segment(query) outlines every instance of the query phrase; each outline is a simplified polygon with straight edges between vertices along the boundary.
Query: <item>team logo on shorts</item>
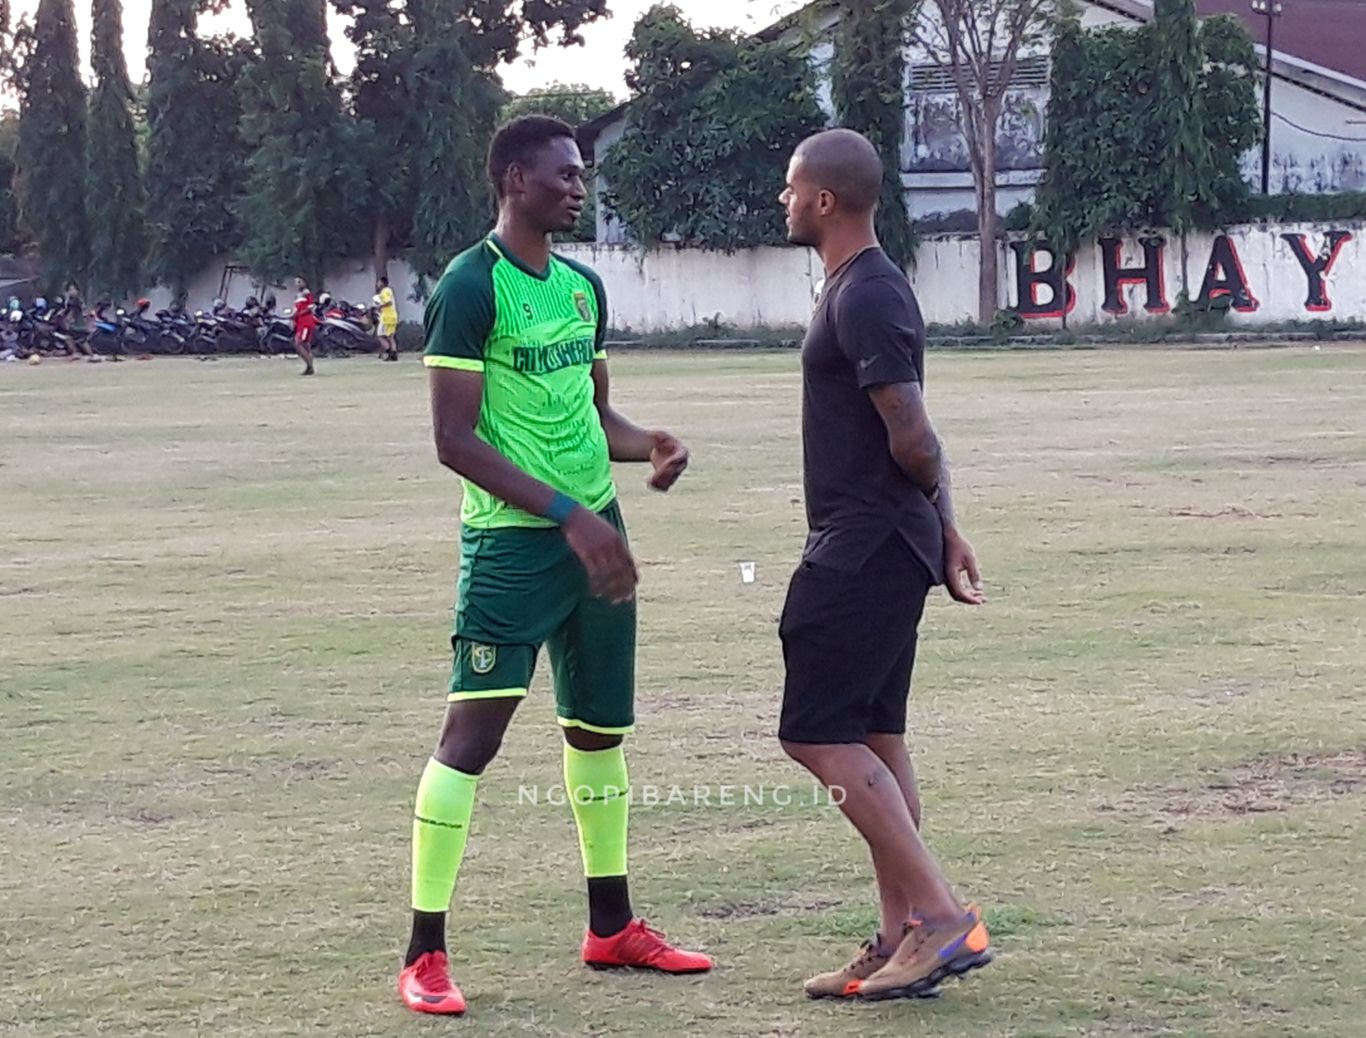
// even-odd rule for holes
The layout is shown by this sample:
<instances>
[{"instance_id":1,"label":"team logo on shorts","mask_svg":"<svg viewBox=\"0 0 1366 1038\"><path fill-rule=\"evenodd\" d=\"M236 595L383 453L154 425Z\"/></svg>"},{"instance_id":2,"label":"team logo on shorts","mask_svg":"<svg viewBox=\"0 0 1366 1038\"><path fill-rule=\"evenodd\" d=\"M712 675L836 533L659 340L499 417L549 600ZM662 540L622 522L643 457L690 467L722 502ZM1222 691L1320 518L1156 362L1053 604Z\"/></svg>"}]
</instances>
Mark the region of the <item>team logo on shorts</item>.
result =
<instances>
[{"instance_id":1,"label":"team logo on shorts","mask_svg":"<svg viewBox=\"0 0 1366 1038\"><path fill-rule=\"evenodd\" d=\"M574 293L574 299L576 308L583 321L588 322L592 320L592 314L589 302L586 293L580 291Z\"/></svg>"},{"instance_id":2,"label":"team logo on shorts","mask_svg":"<svg viewBox=\"0 0 1366 1038\"><path fill-rule=\"evenodd\" d=\"M471 662L473 671L480 675L486 675L492 671L496 663L497 655L496 647L484 645L474 645L471 649Z\"/></svg>"}]
</instances>

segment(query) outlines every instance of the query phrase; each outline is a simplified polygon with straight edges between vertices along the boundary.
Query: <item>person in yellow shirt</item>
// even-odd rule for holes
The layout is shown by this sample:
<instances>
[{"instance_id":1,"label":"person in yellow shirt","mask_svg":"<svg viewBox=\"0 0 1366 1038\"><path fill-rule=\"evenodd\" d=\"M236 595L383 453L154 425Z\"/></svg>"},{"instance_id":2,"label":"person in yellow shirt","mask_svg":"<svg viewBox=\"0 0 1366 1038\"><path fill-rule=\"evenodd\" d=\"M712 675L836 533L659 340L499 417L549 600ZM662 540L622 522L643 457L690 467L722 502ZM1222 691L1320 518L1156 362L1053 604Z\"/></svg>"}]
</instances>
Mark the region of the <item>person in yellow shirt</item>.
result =
<instances>
[{"instance_id":1,"label":"person in yellow shirt","mask_svg":"<svg viewBox=\"0 0 1366 1038\"><path fill-rule=\"evenodd\" d=\"M395 295L386 276L381 276L379 280L375 302L379 310L378 335L381 347L380 359L387 361L398 361L396 335L399 319Z\"/></svg>"}]
</instances>

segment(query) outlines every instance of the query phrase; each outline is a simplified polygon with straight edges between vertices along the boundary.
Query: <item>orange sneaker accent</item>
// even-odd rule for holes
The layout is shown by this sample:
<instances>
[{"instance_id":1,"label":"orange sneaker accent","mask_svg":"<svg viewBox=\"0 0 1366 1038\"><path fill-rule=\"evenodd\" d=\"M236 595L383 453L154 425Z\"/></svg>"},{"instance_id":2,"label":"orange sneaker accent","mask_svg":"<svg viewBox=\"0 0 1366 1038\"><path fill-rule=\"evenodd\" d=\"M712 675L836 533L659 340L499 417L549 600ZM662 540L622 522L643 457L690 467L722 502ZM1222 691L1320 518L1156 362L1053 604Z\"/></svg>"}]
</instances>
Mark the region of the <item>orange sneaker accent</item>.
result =
<instances>
[{"instance_id":1,"label":"orange sneaker accent","mask_svg":"<svg viewBox=\"0 0 1366 1038\"><path fill-rule=\"evenodd\" d=\"M449 975L448 959L444 952L436 951L423 954L412 964L401 971L398 981L398 988L401 999L410 1010L421 1013L447 1015L458 1015L466 1012L467 1004L461 991L452 982Z\"/></svg>"},{"instance_id":2,"label":"orange sneaker accent","mask_svg":"<svg viewBox=\"0 0 1366 1038\"><path fill-rule=\"evenodd\" d=\"M978 906L972 905L961 919L954 923L931 926L923 924L911 930L887 964L875 974L862 982L858 993L865 1000L931 997L941 981L979 969L992 962L989 937Z\"/></svg>"},{"instance_id":3,"label":"orange sneaker accent","mask_svg":"<svg viewBox=\"0 0 1366 1038\"><path fill-rule=\"evenodd\" d=\"M862 944L857 955L843 968L812 977L804 983L804 990L807 996L814 999L829 998L852 998L859 994L862 981L873 975L889 961L891 952L885 954L880 950L882 942L880 933L875 935ZM908 931L915 923L909 921L903 929L903 933Z\"/></svg>"},{"instance_id":4,"label":"orange sneaker accent","mask_svg":"<svg viewBox=\"0 0 1366 1038\"><path fill-rule=\"evenodd\" d=\"M650 927L643 919L634 919L621 933L605 938L587 931L582 947L582 958L587 965L600 969L629 967L654 970L672 974L706 972L714 966L712 960L704 954L677 949L669 943L663 933Z\"/></svg>"},{"instance_id":5,"label":"orange sneaker accent","mask_svg":"<svg viewBox=\"0 0 1366 1038\"><path fill-rule=\"evenodd\" d=\"M985 926L980 922L971 930L965 939L964 943L969 952L980 953L987 950L990 944L989 934Z\"/></svg>"}]
</instances>

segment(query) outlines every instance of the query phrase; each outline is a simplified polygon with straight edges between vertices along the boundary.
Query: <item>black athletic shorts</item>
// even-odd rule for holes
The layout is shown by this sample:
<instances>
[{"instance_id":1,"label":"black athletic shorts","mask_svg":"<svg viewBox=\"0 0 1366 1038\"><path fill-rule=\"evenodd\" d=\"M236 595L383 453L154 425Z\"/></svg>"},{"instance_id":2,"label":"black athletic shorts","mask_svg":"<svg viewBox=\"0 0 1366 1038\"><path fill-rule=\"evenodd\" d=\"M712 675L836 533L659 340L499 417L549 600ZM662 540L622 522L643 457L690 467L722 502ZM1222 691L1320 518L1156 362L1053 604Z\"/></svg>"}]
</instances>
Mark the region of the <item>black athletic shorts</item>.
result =
<instances>
[{"instance_id":1,"label":"black athletic shorts","mask_svg":"<svg viewBox=\"0 0 1366 1038\"><path fill-rule=\"evenodd\" d=\"M780 625L786 673L779 734L783 741L823 744L860 742L873 733L904 734L917 641L917 632L931 584L930 574L899 534L892 533L859 570L851 573L803 561L792 577Z\"/></svg>"}]
</instances>

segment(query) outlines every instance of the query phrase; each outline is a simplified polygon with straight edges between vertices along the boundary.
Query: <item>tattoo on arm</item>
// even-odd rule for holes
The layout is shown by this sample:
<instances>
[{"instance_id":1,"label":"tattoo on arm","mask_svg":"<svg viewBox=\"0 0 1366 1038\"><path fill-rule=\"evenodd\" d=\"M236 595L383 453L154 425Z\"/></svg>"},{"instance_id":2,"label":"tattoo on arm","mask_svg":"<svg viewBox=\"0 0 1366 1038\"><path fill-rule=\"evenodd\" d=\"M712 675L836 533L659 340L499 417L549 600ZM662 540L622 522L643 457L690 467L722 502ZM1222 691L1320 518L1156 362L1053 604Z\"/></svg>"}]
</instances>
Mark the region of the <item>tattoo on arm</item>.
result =
<instances>
[{"instance_id":1,"label":"tattoo on arm","mask_svg":"<svg viewBox=\"0 0 1366 1038\"><path fill-rule=\"evenodd\" d=\"M869 392L887 428L891 453L895 461L908 478L929 496L941 481L943 462L942 446L925 409L919 386L912 383L880 385Z\"/></svg>"},{"instance_id":2,"label":"tattoo on arm","mask_svg":"<svg viewBox=\"0 0 1366 1038\"><path fill-rule=\"evenodd\" d=\"M945 526L956 526L956 516L952 498L951 475L951 470L948 458L943 452L941 446L940 459L940 470L939 491L934 503L937 510Z\"/></svg>"}]
</instances>

